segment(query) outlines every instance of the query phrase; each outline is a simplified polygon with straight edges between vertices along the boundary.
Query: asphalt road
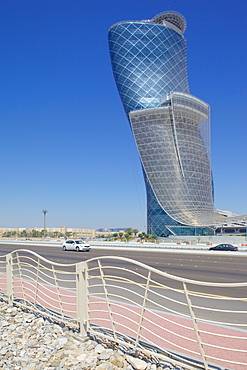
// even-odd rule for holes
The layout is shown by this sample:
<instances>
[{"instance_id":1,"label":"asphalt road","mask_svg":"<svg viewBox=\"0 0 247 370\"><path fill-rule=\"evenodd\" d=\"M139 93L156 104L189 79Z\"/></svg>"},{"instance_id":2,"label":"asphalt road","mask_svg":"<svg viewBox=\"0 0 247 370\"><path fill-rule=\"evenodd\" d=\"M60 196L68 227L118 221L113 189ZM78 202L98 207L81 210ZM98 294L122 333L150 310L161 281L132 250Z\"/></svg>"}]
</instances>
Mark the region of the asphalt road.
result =
<instances>
[{"instance_id":1,"label":"asphalt road","mask_svg":"<svg viewBox=\"0 0 247 370\"><path fill-rule=\"evenodd\" d=\"M29 245L17 245L0 244L0 256L16 249L25 249L32 250L46 258L55 262L62 263L74 263L96 257L105 256L121 256L136 260L173 275L190 279L208 282L224 283L247 282L247 256L239 255L238 252L228 252L227 255L213 252L205 251L204 254L193 251L193 253L179 252L174 253L166 251L162 252L139 251L107 250L92 247L91 252L84 252L64 251L58 247L31 246Z\"/></svg>"},{"instance_id":2,"label":"asphalt road","mask_svg":"<svg viewBox=\"0 0 247 370\"><path fill-rule=\"evenodd\" d=\"M199 281L221 283L226 283L247 282L247 274L246 267L247 257L243 253L233 252L225 253L204 251L204 253L196 251L188 253L184 251L177 252L163 251L131 251L104 249L93 247L90 252L85 252L63 251L61 247L46 247L42 246L18 245L0 244L0 256L17 249L26 249L31 250L54 262L67 264L71 264L85 260L105 256L109 257L114 256L120 256L139 261L169 274L194 280ZM199 307L205 304L209 307L207 311L200 313L201 317L210 319L210 304L212 304L216 307L236 312L231 319L232 323L242 324L242 314L236 315L237 311L241 312L246 311L246 288L228 288L204 286L199 286L195 284L188 284L188 289L193 292L198 292L197 302ZM110 265L121 267L125 278L133 277L131 271L137 267L124 260L115 260ZM171 283L162 276L156 275L157 283L163 284L178 289L182 288L181 283L174 281ZM116 276L117 281L116 286L112 288L118 290L119 285L123 286L128 293L129 284L125 287L126 283ZM208 294L219 298L219 300L214 299L206 304L204 294ZM180 292L168 292L166 289L166 295L171 294L170 298L176 299ZM223 300L222 302L220 297L231 297L240 298L240 300ZM157 285L154 289L162 296L164 291ZM138 285L133 284L132 289L138 289ZM112 284L114 279L108 279L110 285ZM114 275L114 271L111 269L109 275ZM214 311L214 317L216 320L218 314ZM138 276L136 275L136 283L138 283ZM106 260L106 267L108 264L108 257Z\"/></svg>"}]
</instances>

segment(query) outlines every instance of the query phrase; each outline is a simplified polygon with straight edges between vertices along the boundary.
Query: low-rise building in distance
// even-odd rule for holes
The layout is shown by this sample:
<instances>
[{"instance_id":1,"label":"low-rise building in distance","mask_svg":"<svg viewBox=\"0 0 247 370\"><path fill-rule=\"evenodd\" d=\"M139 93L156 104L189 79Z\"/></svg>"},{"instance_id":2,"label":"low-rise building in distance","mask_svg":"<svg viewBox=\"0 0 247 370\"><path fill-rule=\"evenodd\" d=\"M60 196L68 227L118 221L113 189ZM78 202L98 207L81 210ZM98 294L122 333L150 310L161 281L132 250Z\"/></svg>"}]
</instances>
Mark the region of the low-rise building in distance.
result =
<instances>
[{"instance_id":1,"label":"low-rise building in distance","mask_svg":"<svg viewBox=\"0 0 247 370\"><path fill-rule=\"evenodd\" d=\"M110 236L114 231L123 232L124 234L125 228L113 229L98 229L72 228L63 226L56 228L46 228L44 231L44 228L0 228L0 237L4 238L8 237L17 238L27 238L25 237L38 238L48 237L57 238L65 237L74 238L87 238L92 239L96 237L105 236Z\"/></svg>"}]
</instances>

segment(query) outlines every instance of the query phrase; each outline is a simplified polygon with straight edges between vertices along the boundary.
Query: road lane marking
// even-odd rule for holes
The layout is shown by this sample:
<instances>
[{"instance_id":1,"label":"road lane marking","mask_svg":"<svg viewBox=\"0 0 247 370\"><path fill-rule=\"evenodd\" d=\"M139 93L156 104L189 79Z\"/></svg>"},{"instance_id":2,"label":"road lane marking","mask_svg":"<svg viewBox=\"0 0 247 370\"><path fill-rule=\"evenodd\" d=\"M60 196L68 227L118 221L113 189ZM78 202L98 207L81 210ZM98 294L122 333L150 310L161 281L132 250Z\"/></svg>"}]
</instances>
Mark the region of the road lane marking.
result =
<instances>
[{"instance_id":1,"label":"road lane marking","mask_svg":"<svg viewBox=\"0 0 247 370\"><path fill-rule=\"evenodd\" d=\"M192 294L196 294L200 296L214 297L224 299L236 300L240 301L247 302L247 298L237 298L220 295L213 294L194 291L187 291ZM146 284L142 283L137 283L129 281L121 280L122 279L109 278L105 278L105 280L114 281L129 284L135 285L146 286ZM181 292L185 292L181 289L175 289L167 287L151 284L148 285L153 288L157 288L167 290L175 290ZM89 276L89 279L100 279L101 281L101 278L92 276Z\"/></svg>"}]
</instances>

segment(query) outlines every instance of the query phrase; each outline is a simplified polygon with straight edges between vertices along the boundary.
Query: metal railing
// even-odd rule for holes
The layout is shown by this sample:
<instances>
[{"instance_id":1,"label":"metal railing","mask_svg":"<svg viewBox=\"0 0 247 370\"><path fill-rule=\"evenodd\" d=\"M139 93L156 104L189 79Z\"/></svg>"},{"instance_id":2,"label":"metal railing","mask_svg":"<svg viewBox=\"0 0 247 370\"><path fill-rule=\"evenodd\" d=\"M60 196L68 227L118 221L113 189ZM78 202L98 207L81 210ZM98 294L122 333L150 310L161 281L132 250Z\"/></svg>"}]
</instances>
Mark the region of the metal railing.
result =
<instances>
[{"instance_id":1,"label":"metal railing","mask_svg":"<svg viewBox=\"0 0 247 370\"><path fill-rule=\"evenodd\" d=\"M181 364L187 369L222 369L247 370L247 283L210 283L190 280L171 275L130 259L119 257L101 257L74 264L59 264L48 260L32 251L18 250L0 257L0 291L3 299L7 299L10 305L14 304L70 326L79 330L81 334L100 337L109 342L118 344L159 360L170 360L174 363Z\"/></svg>"}]
</instances>

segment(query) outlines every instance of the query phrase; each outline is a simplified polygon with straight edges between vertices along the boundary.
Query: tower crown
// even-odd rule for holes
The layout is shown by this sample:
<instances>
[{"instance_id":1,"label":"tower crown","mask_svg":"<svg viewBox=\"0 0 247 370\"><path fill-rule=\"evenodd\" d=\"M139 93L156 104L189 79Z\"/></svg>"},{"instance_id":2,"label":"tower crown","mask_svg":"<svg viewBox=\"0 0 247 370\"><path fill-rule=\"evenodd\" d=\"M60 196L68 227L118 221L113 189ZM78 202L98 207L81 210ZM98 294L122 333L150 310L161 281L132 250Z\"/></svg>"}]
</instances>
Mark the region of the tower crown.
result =
<instances>
[{"instance_id":1,"label":"tower crown","mask_svg":"<svg viewBox=\"0 0 247 370\"><path fill-rule=\"evenodd\" d=\"M184 16L177 12L173 11L168 11L160 13L151 19L151 22L158 24L161 24L169 26L169 24L176 27L179 31L179 32L183 34L185 32L187 24L185 19Z\"/></svg>"}]
</instances>

